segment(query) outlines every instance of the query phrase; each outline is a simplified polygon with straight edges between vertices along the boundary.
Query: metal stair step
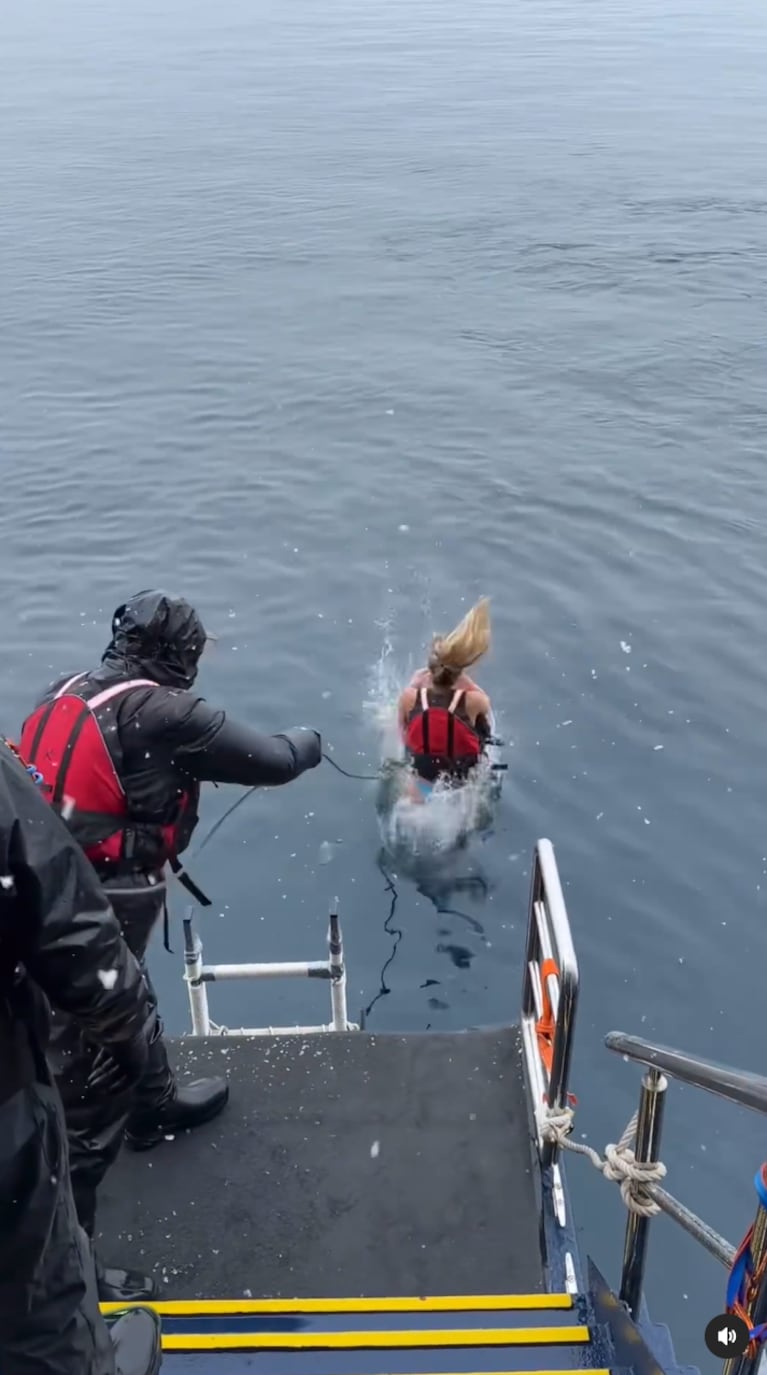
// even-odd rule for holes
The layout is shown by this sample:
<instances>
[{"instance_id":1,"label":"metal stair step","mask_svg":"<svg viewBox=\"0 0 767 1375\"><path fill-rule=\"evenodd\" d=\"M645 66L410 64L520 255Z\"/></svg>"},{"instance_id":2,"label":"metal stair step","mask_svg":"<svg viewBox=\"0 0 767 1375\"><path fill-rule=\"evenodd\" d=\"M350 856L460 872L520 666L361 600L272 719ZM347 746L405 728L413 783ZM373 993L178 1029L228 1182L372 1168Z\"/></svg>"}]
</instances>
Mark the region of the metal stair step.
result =
<instances>
[{"instance_id":1,"label":"metal stair step","mask_svg":"<svg viewBox=\"0 0 767 1375\"><path fill-rule=\"evenodd\" d=\"M196 1328L186 1331L165 1327L163 1333L163 1349L196 1351L251 1350L348 1350L401 1349L461 1347L465 1348L533 1346L542 1347L587 1345L590 1340L589 1328L582 1325L565 1326L482 1327L467 1325L462 1326L374 1328L368 1325L359 1328L319 1326L310 1331L279 1331L258 1329L252 1321L223 1331L223 1320L217 1320L211 1329L203 1332Z\"/></svg>"},{"instance_id":2,"label":"metal stair step","mask_svg":"<svg viewBox=\"0 0 767 1375\"><path fill-rule=\"evenodd\" d=\"M408 1298L175 1300L152 1303L162 1320L163 1349L176 1372L196 1367L178 1364L179 1359L204 1361L198 1371L236 1373L250 1371L273 1375L388 1375L395 1371L407 1375L451 1375L455 1372L498 1375L502 1372L578 1370L596 1365L584 1300L563 1294L437 1296ZM120 1305L102 1305L106 1315L120 1311Z\"/></svg>"},{"instance_id":3,"label":"metal stair step","mask_svg":"<svg viewBox=\"0 0 767 1375\"><path fill-rule=\"evenodd\" d=\"M568 1293L535 1293L529 1294L451 1295L400 1297L375 1297L320 1299L271 1299L267 1298L201 1299L157 1301L147 1304L163 1317L255 1315L381 1314L442 1313L509 1311L522 1312L571 1312L574 1306L573 1296ZM101 1305L102 1313L109 1314L131 1305L108 1303Z\"/></svg>"},{"instance_id":4,"label":"metal stair step","mask_svg":"<svg viewBox=\"0 0 767 1375\"><path fill-rule=\"evenodd\" d=\"M544 1362L538 1367L525 1360L504 1359L498 1351L489 1350L468 1361L465 1349L452 1352L396 1353L377 1352L311 1353L196 1353L166 1353L162 1369L170 1375L579 1375L587 1368L590 1375L632 1375L629 1370L588 1367L575 1362L555 1366Z\"/></svg>"}]
</instances>

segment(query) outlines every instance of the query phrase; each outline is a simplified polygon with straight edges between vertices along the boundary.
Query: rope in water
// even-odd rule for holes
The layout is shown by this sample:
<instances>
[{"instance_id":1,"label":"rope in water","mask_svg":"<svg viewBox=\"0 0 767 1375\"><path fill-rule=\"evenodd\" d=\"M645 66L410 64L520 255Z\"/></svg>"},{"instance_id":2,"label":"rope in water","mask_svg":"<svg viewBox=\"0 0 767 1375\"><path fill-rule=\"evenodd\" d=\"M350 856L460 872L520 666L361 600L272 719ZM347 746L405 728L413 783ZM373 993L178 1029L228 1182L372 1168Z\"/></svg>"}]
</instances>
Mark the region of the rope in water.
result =
<instances>
[{"instance_id":1,"label":"rope in water","mask_svg":"<svg viewBox=\"0 0 767 1375\"><path fill-rule=\"evenodd\" d=\"M238 807L261 786L257 785L246 790L223 814L206 833L194 852L192 858L196 858L217 833ZM363 775L354 773L346 770L336 763L324 750L322 757L335 769L344 776L351 779L367 781L377 781L380 774Z\"/></svg>"},{"instance_id":2,"label":"rope in water","mask_svg":"<svg viewBox=\"0 0 767 1375\"><path fill-rule=\"evenodd\" d=\"M350 772L339 766L330 755L323 751L322 756L325 761L331 764L331 766L344 776L351 779L366 781L376 781L380 778L380 773L369 775L363 775Z\"/></svg>"}]
</instances>

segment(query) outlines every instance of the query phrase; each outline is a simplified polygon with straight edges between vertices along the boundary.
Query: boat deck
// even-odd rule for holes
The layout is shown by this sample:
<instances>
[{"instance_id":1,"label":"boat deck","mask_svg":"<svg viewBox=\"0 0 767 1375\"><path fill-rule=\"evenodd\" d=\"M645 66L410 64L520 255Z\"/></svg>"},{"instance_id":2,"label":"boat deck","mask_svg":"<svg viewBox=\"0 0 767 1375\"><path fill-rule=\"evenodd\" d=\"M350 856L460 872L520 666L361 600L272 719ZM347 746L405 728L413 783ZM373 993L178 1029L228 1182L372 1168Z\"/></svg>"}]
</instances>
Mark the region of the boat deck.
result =
<instances>
[{"instance_id":1,"label":"boat deck","mask_svg":"<svg viewBox=\"0 0 767 1375\"><path fill-rule=\"evenodd\" d=\"M225 1072L230 1079L231 1101L219 1120L142 1155L125 1151L102 1186L97 1243L105 1262L132 1266L157 1277L163 1300L534 1294L544 1292L540 1216L517 1028L449 1034L371 1035L363 1032L255 1038L221 1037L181 1039L170 1044L180 1078Z\"/></svg>"}]
</instances>

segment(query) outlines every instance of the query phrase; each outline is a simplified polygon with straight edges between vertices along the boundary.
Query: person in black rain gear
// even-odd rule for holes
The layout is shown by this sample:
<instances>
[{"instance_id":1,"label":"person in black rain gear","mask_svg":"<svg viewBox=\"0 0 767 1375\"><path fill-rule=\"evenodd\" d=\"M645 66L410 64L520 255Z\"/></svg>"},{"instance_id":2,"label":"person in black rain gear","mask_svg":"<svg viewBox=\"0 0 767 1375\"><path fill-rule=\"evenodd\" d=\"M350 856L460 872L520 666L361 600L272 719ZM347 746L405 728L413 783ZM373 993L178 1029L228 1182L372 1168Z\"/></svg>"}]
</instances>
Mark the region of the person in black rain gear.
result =
<instances>
[{"instance_id":1,"label":"person in black rain gear","mask_svg":"<svg viewBox=\"0 0 767 1375\"><path fill-rule=\"evenodd\" d=\"M94 1067L94 1089L103 1095L139 1080L146 1065L157 1016L146 980L124 941L92 868L7 743L0 740L0 1371L5 1375L155 1375L160 1366L159 1322L153 1313L136 1307L119 1319L109 1332L100 1314L94 1263L89 1242L78 1223L69 1177L66 1128L61 1102L46 1060L50 1002L77 1022L81 1035L99 1050Z\"/></svg>"},{"instance_id":2,"label":"person in black rain gear","mask_svg":"<svg viewBox=\"0 0 767 1375\"><path fill-rule=\"evenodd\" d=\"M253 786L286 784L322 761L319 733L303 728L268 737L232 720L191 691L206 640L205 628L190 603L158 591L144 591L118 608L112 620L112 637L98 669L54 683L24 725L21 744L24 757L42 773L51 804L59 810L100 876L132 952L143 961L152 928L165 909L165 865L180 870L179 856L188 845L197 821L200 784L205 781ZM124 1136L133 1149L147 1149L168 1136L210 1120L224 1107L228 1094L227 1080L212 1077L178 1085L168 1061L161 1025L150 1051L150 1064L133 1099L120 1103L113 1097L102 1102L84 1088L92 1064L65 1021L53 1030L54 1066L67 1068L66 1081L60 1080L69 1133L73 1187L81 1224L93 1236L97 1187L117 1155ZM153 1295L150 1279L125 1272L100 1272L100 1296L120 1302Z\"/></svg>"}]
</instances>

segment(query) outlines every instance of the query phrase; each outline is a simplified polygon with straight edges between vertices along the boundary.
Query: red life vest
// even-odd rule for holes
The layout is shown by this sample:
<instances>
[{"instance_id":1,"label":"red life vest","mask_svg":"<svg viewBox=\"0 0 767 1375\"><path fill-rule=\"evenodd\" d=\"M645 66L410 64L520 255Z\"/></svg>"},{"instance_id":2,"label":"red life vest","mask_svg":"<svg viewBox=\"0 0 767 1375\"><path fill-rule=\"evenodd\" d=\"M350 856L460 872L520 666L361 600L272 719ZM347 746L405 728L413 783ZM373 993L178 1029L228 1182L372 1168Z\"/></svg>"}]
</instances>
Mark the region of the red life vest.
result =
<instances>
[{"instance_id":1,"label":"red life vest","mask_svg":"<svg viewBox=\"0 0 767 1375\"><path fill-rule=\"evenodd\" d=\"M464 689L456 690L448 706L431 705L430 692L423 686L419 692L416 704L409 718L405 739L405 744L417 772L424 778L436 778L441 772L460 776L476 764L482 752L481 738L466 717L458 714L465 695Z\"/></svg>"},{"instance_id":2,"label":"red life vest","mask_svg":"<svg viewBox=\"0 0 767 1375\"><path fill-rule=\"evenodd\" d=\"M94 690L82 674L68 680L50 701L37 708L23 725L19 749L27 764L39 770L51 805L60 814L94 866L114 868L126 866L160 869L168 859L176 867L181 819L191 799L190 794L181 794L175 820L167 825L134 821L104 732L105 728L115 729L114 718L105 717L102 710L126 693L140 687L157 688L152 680L132 679Z\"/></svg>"}]
</instances>

